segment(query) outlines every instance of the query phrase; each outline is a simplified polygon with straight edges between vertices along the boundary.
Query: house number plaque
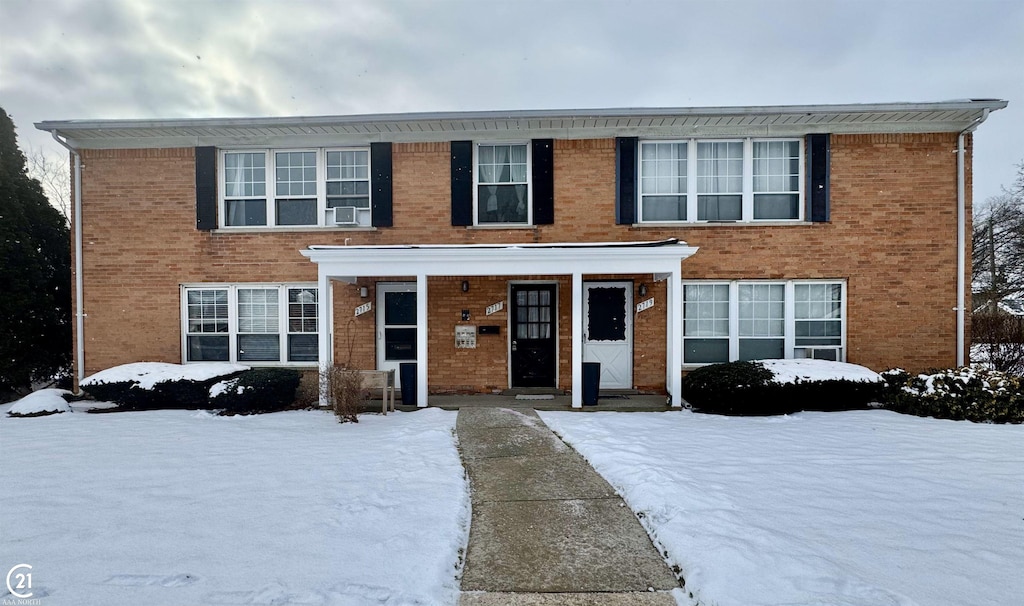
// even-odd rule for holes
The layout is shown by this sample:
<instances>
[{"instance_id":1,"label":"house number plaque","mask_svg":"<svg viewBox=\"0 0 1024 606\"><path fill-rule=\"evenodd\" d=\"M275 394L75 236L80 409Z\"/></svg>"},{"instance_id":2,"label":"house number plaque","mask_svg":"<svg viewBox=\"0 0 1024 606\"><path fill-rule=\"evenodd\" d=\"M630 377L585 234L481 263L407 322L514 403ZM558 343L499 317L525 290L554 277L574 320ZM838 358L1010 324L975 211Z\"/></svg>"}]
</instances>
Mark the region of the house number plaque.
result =
<instances>
[{"instance_id":1,"label":"house number plaque","mask_svg":"<svg viewBox=\"0 0 1024 606\"><path fill-rule=\"evenodd\" d=\"M363 304L356 307L354 315L357 317L362 315L372 310L372 302L367 302Z\"/></svg>"},{"instance_id":2,"label":"house number plaque","mask_svg":"<svg viewBox=\"0 0 1024 606\"><path fill-rule=\"evenodd\" d=\"M655 302L654 297L641 302L636 305L636 313L639 313L653 307Z\"/></svg>"}]
</instances>

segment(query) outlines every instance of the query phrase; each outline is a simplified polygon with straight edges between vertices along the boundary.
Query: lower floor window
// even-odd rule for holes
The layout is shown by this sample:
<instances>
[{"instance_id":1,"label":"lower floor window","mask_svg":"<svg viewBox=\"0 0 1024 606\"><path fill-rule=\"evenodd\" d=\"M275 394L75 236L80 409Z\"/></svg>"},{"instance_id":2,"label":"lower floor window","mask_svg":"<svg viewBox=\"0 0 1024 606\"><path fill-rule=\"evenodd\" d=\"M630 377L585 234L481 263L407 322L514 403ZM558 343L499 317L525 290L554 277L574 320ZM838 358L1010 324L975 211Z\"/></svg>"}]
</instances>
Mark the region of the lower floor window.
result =
<instances>
[{"instance_id":1,"label":"lower floor window","mask_svg":"<svg viewBox=\"0 0 1024 606\"><path fill-rule=\"evenodd\" d=\"M832 281L787 281L783 282L751 281L716 282L702 281L683 283L683 354L684 364L702 364L744 360L790 358L812 358L840 361L844 360L845 283Z\"/></svg>"},{"instance_id":2,"label":"lower floor window","mask_svg":"<svg viewBox=\"0 0 1024 606\"><path fill-rule=\"evenodd\" d=\"M308 285L255 285L190 286L183 288L184 356L186 362L219 361L267 363L308 363L318 361L318 288Z\"/></svg>"}]
</instances>

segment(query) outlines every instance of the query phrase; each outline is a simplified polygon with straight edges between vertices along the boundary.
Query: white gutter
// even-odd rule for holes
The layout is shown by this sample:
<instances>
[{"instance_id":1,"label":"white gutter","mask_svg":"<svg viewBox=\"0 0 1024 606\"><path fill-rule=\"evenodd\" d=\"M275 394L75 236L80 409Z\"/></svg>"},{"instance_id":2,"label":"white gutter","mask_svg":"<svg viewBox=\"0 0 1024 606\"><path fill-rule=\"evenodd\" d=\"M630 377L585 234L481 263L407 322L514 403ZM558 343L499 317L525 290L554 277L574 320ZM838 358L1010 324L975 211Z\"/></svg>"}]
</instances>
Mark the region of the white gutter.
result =
<instances>
[{"instance_id":1,"label":"white gutter","mask_svg":"<svg viewBox=\"0 0 1024 606\"><path fill-rule=\"evenodd\" d=\"M957 145L957 290L956 317L956 366L961 367L965 365L965 349L966 343L965 326L966 296L966 280L965 276L966 264L966 197L965 174L965 154L964 137L966 133L974 131L988 117L989 109L985 108L980 117L968 127L959 133Z\"/></svg>"},{"instance_id":2,"label":"white gutter","mask_svg":"<svg viewBox=\"0 0 1024 606\"><path fill-rule=\"evenodd\" d=\"M75 333L77 349L76 356L77 366L76 373L79 384L85 377L84 350L84 318L86 314L83 312L82 239L82 222L81 218L82 210L81 177L82 163L80 153L65 141L61 140L55 131L51 131L52 138L68 150L73 155L75 163L74 168L73 187L74 189L73 228L75 236L75 291L76 329Z\"/></svg>"}]
</instances>

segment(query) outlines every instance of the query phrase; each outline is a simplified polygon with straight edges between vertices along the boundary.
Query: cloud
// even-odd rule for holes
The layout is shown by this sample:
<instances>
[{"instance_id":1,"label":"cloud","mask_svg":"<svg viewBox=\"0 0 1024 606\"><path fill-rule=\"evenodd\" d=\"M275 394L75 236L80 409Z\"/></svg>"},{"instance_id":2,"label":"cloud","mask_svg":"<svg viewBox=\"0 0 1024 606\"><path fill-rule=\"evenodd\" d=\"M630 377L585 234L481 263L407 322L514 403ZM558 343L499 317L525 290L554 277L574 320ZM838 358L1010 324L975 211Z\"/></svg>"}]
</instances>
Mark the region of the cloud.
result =
<instances>
[{"instance_id":1,"label":"cloud","mask_svg":"<svg viewBox=\"0 0 1024 606\"><path fill-rule=\"evenodd\" d=\"M978 96L1009 98L1012 105L981 128L976 149L975 186L979 199L996 194L1022 156L1024 84L1019 63L1024 54L1024 4L1008 0L861 1L849 2L732 0L725 2L586 0L495 2L490 1L260 0L3 0L0 4L0 102L15 119L22 141L53 147L30 123L44 119L309 115L416 111L641 106L742 105L942 100Z\"/></svg>"}]
</instances>

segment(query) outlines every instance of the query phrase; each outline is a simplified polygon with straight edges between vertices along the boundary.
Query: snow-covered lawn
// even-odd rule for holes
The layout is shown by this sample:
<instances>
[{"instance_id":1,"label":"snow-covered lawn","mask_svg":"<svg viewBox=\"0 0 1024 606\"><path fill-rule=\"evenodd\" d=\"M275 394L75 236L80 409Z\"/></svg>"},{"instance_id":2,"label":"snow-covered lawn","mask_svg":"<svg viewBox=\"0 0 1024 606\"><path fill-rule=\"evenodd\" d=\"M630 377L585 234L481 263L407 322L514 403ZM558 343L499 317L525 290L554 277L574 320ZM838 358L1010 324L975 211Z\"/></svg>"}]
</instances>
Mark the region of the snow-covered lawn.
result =
<instances>
[{"instance_id":1,"label":"snow-covered lawn","mask_svg":"<svg viewBox=\"0 0 1024 606\"><path fill-rule=\"evenodd\" d=\"M976 424L914 417L878 410L750 418L681 413L607 413L541 412L542 419L579 451L619 491L672 562L680 565L694 604L725 606L794 605L863 606L996 606L1024 604L1024 426Z\"/></svg>"},{"instance_id":2,"label":"snow-covered lawn","mask_svg":"<svg viewBox=\"0 0 1024 606\"><path fill-rule=\"evenodd\" d=\"M452 435L456 413L432 409L386 416L362 415L358 424L339 424L331 414L317 411L297 411L255 416L216 417L204 412L174 410L104 414L71 413L28 419L6 417L7 405L0 408L0 573L21 562L32 566L33 596L44 606L72 604L136 605L141 604L453 604L457 598L460 552L466 541L469 519L468 487ZM0 601L14 599L0 583Z\"/></svg>"}]
</instances>

